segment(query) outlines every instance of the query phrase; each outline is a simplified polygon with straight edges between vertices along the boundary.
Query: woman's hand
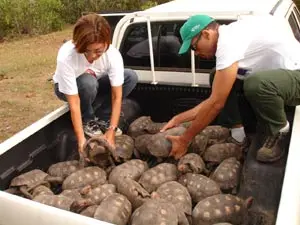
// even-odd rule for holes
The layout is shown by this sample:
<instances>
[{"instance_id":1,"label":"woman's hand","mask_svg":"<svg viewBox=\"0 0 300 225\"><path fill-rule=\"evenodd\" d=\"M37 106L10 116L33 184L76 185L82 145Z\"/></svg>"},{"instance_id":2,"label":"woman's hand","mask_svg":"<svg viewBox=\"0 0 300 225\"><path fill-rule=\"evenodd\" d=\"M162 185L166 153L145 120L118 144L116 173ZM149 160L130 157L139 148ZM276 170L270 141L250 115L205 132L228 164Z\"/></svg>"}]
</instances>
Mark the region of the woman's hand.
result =
<instances>
[{"instance_id":1,"label":"woman's hand","mask_svg":"<svg viewBox=\"0 0 300 225\"><path fill-rule=\"evenodd\" d=\"M82 139L78 140L78 151L80 155L81 153L81 156L84 152L84 144L86 143L86 139L84 136Z\"/></svg>"},{"instance_id":2,"label":"woman's hand","mask_svg":"<svg viewBox=\"0 0 300 225\"><path fill-rule=\"evenodd\" d=\"M115 131L113 129L109 129L105 132L104 137L110 145L111 147L115 148Z\"/></svg>"}]
</instances>

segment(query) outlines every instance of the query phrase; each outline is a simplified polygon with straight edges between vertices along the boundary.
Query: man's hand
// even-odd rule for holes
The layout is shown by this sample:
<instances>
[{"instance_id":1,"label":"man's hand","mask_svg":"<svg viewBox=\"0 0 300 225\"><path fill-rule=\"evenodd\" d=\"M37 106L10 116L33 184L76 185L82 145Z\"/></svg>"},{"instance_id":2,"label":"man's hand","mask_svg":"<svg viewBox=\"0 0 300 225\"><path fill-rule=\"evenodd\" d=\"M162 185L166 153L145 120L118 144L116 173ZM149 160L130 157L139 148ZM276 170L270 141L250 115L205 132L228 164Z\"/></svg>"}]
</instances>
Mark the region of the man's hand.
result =
<instances>
[{"instance_id":1,"label":"man's hand","mask_svg":"<svg viewBox=\"0 0 300 225\"><path fill-rule=\"evenodd\" d=\"M163 132L171 128L178 126L180 123L181 122L177 121L176 117L173 117L172 119L168 121L168 123L159 131L162 132Z\"/></svg>"},{"instance_id":2,"label":"man's hand","mask_svg":"<svg viewBox=\"0 0 300 225\"><path fill-rule=\"evenodd\" d=\"M182 136L171 136L169 135L165 137L170 141L171 141L172 145L172 149L169 155L169 156L173 156L176 160L180 159L182 156L186 154L189 143L184 139L183 140Z\"/></svg>"}]
</instances>

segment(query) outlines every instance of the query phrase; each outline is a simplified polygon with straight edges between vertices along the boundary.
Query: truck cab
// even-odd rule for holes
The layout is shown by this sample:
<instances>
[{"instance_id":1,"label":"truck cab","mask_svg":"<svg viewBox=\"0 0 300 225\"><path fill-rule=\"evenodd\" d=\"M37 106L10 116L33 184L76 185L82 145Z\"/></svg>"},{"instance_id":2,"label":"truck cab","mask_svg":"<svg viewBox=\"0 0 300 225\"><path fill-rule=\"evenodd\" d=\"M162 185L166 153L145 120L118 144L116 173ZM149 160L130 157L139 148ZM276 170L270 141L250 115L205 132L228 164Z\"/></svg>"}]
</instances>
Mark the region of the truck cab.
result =
<instances>
[{"instance_id":1,"label":"truck cab","mask_svg":"<svg viewBox=\"0 0 300 225\"><path fill-rule=\"evenodd\" d=\"M289 23L296 38L300 41L300 14L292 0L225 0L175 0L143 11L139 11L126 14L117 24L114 30L112 44L119 49L122 55L125 67L132 68L137 72L139 80L138 85L130 96L138 105L140 115L149 115L155 121L159 122L166 121L176 114L192 107L204 100L210 95L209 73L215 66L215 60L205 60L198 57L191 51L184 55L177 54L181 44L179 29L188 18L195 14L207 14L216 19L221 24L227 24L248 16L269 14L285 18ZM289 138L285 146L286 154L284 158L272 164L263 164L256 162L254 155L263 139L256 130L256 119L241 92L239 98L239 103L242 107L242 114L246 130L253 137L243 167L238 196L245 197L250 195L255 198L250 216L252 217L250 224L265 225L269 224L284 225L295 225L300 224L300 179L296 172L300 153L297 149L300 143L300 107L286 107L286 112L292 127ZM0 190L5 190L12 178L31 169L38 168L45 170L53 163L72 158L76 153L76 141L72 127L68 106L66 104L18 133L0 145ZM0 224L84 224L108 224L103 222L41 204L0 191Z\"/></svg>"}]
</instances>

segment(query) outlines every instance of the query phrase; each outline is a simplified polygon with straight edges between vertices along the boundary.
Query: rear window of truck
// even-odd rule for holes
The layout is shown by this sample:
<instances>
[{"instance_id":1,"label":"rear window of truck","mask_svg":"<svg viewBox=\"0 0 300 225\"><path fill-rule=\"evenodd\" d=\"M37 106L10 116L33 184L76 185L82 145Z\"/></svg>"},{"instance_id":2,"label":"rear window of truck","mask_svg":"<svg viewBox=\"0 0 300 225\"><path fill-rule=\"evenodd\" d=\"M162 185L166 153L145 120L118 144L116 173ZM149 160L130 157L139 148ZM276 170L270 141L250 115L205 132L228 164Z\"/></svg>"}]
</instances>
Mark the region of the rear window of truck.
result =
<instances>
[{"instance_id":1,"label":"rear window of truck","mask_svg":"<svg viewBox=\"0 0 300 225\"><path fill-rule=\"evenodd\" d=\"M154 59L155 70L172 70L191 71L191 53L190 50L187 54L179 55L178 52L182 42L179 31L184 22L184 21L167 21L162 22L151 22L152 39ZM148 70L150 69L150 56L148 39L147 22L135 23L130 25L125 32L123 40L120 47L120 51L123 57L125 67L129 67L137 69ZM197 56L195 58L195 70L209 70L215 67L215 60L213 59L209 60L201 58ZM224 21L217 21L221 24L228 24L234 21L228 20Z\"/></svg>"}]
</instances>

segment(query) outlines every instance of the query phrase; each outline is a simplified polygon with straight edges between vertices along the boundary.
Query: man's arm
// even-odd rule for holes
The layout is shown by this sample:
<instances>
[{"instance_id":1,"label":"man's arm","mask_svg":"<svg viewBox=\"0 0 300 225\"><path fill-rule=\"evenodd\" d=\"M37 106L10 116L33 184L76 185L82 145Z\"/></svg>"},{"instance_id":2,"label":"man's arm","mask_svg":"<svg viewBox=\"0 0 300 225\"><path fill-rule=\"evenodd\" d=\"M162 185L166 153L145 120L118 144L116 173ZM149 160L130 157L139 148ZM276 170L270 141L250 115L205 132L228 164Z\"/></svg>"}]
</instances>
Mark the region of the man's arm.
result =
<instances>
[{"instance_id":1,"label":"man's arm","mask_svg":"<svg viewBox=\"0 0 300 225\"><path fill-rule=\"evenodd\" d=\"M191 109L174 116L171 120L169 120L167 124L161 129L161 132L163 132L175 126L177 126L182 123L187 122L194 120L201 106L201 104L198 104L198 105Z\"/></svg>"},{"instance_id":2,"label":"man's arm","mask_svg":"<svg viewBox=\"0 0 300 225\"><path fill-rule=\"evenodd\" d=\"M211 95L208 99L204 101L197 107L198 111L196 116L191 125L181 137L188 143L202 130L214 120L224 106L226 102L228 96L236 79L238 67L238 63L236 62L229 67L222 70L218 70L215 75L212 87L212 91Z\"/></svg>"}]
</instances>

